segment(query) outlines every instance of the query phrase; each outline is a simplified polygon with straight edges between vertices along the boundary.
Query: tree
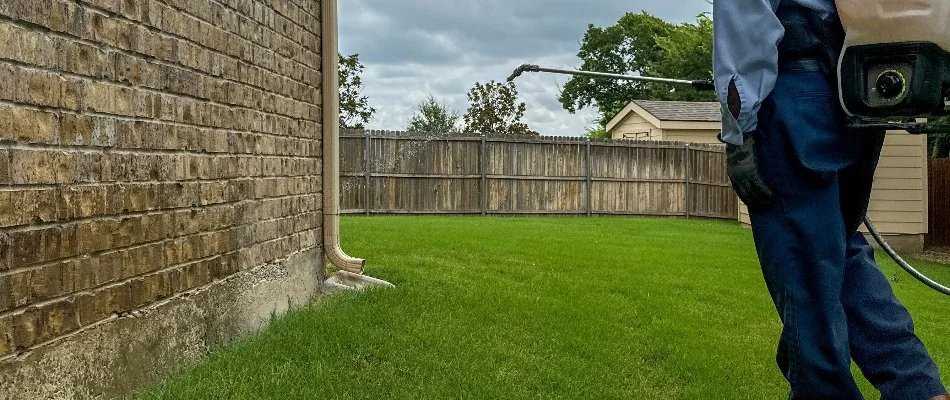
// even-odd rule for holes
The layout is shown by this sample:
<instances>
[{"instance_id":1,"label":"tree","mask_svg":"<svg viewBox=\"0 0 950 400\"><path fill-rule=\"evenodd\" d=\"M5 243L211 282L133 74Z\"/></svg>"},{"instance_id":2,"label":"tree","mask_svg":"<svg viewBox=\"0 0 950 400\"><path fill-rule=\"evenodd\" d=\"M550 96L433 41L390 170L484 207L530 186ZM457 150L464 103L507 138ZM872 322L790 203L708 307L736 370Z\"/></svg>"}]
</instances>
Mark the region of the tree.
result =
<instances>
[{"instance_id":1,"label":"tree","mask_svg":"<svg viewBox=\"0 0 950 400\"><path fill-rule=\"evenodd\" d=\"M945 158L950 157L950 132L932 133L928 135L928 146L930 158ZM950 117L945 117L941 118L938 118L933 121L934 125L938 124L944 126L950 126Z\"/></svg>"},{"instance_id":2,"label":"tree","mask_svg":"<svg viewBox=\"0 0 950 400\"><path fill-rule=\"evenodd\" d=\"M584 136L590 139L611 139L612 135L608 132L605 126L599 125L595 126L587 129Z\"/></svg>"},{"instance_id":3,"label":"tree","mask_svg":"<svg viewBox=\"0 0 950 400\"><path fill-rule=\"evenodd\" d=\"M417 112L411 118L408 126L406 130L412 132L417 132L439 134L455 133L459 131L458 123L461 118L461 114L451 109L446 105L438 101L434 96L430 94L427 99L419 103L417 107Z\"/></svg>"},{"instance_id":4,"label":"tree","mask_svg":"<svg viewBox=\"0 0 950 400\"><path fill-rule=\"evenodd\" d=\"M347 56L339 55L340 113L340 127L348 129L363 129L375 113L376 109L369 106L368 98L362 95L363 86L361 75L365 67L360 63L358 53Z\"/></svg>"},{"instance_id":5,"label":"tree","mask_svg":"<svg viewBox=\"0 0 950 400\"><path fill-rule=\"evenodd\" d=\"M537 132L530 130L527 124L521 121L527 108L524 102L517 103L518 92L513 82L498 83L493 80L485 84L478 83L467 93L470 105L464 116L465 129L470 132L481 133L500 133L514 135L527 135L538 136Z\"/></svg>"},{"instance_id":6,"label":"tree","mask_svg":"<svg viewBox=\"0 0 950 400\"><path fill-rule=\"evenodd\" d=\"M589 25L577 56L582 60L581 70L637 75L689 79L701 79L712 77L712 22L707 14L698 15L696 24L687 23L674 25L647 13L627 13L614 25L606 28ZM715 101L715 93L697 91L689 87L671 87L671 85L575 76L570 79L562 89L560 100L565 109L573 113L585 107L596 106L600 110L601 126L605 124L633 99L700 101Z\"/></svg>"}]
</instances>

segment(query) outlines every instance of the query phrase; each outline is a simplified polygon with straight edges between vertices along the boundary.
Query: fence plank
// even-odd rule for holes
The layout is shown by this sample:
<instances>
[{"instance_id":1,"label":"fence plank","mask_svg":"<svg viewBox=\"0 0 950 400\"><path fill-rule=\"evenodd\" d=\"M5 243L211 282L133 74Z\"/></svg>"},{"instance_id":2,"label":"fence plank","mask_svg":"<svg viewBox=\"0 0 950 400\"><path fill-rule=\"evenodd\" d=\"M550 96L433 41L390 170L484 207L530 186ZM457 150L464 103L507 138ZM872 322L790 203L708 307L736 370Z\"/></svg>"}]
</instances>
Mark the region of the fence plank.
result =
<instances>
[{"instance_id":1,"label":"fence plank","mask_svg":"<svg viewBox=\"0 0 950 400\"><path fill-rule=\"evenodd\" d=\"M711 218L736 219L738 204L726 174L724 146L665 142L590 140L579 138L453 135L425 135L385 131L347 131L341 137L341 204L345 213L387 214L546 214L692 216Z\"/></svg>"},{"instance_id":2,"label":"fence plank","mask_svg":"<svg viewBox=\"0 0 950 400\"><path fill-rule=\"evenodd\" d=\"M950 159L930 159L928 163L929 198L929 215L928 220L929 232L926 236L926 246L950 246L950 201Z\"/></svg>"}]
</instances>

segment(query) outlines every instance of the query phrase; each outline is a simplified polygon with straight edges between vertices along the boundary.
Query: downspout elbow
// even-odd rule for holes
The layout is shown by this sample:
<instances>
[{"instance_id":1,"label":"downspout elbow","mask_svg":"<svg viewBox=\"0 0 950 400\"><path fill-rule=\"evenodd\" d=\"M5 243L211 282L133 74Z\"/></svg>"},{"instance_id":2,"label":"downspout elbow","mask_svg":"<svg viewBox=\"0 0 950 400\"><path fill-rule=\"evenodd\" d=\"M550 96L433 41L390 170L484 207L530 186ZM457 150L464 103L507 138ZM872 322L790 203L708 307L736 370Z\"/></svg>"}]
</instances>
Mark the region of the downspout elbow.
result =
<instances>
[{"instance_id":1,"label":"downspout elbow","mask_svg":"<svg viewBox=\"0 0 950 400\"><path fill-rule=\"evenodd\" d=\"M324 250L328 260L340 269L351 273L362 274L364 270L365 260L349 256L341 248L339 231L340 197L339 181L340 173L339 111L338 43L337 0L323 0L321 4L322 28L321 34L322 50L322 73L323 163L323 236Z\"/></svg>"}]
</instances>

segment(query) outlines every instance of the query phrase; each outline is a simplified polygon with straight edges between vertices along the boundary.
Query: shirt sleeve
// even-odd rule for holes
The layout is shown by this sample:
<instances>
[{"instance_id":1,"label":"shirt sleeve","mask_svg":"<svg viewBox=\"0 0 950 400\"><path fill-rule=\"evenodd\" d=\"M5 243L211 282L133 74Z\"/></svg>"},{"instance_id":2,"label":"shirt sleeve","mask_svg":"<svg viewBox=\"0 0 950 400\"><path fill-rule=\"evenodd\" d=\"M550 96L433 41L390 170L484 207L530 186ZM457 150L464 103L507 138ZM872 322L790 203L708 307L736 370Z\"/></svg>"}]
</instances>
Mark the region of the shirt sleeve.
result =
<instances>
[{"instance_id":1,"label":"shirt sleeve","mask_svg":"<svg viewBox=\"0 0 950 400\"><path fill-rule=\"evenodd\" d=\"M714 42L713 47L713 68L716 92L722 106L722 132L720 140L741 146L743 134L755 130L758 123L758 113L762 101L774 90L778 69L778 45L785 33L784 29L776 14L780 0L720 0L713 3Z\"/></svg>"}]
</instances>

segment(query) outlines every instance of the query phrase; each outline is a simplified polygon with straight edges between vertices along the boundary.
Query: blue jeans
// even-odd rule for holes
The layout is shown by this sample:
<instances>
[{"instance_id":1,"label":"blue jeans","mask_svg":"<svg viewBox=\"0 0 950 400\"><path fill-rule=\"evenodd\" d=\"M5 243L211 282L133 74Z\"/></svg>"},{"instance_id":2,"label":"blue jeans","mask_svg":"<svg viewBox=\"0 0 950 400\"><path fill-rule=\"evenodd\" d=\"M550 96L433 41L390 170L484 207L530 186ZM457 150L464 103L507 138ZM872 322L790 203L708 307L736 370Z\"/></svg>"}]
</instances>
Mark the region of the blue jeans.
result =
<instances>
[{"instance_id":1,"label":"blue jeans","mask_svg":"<svg viewBox=\"0 0 950 400\"><path fill-rule=\"evenodd\" d=\"M760 133L756 145L759 167L765 181L775 194L771 207L751 213L753 233L765 281L783 324L777 355L778 365L791 386L791 399L863 399L850 371L852 357L867 378L881 393L884 400L924 400L946 392L935 364L922 343L915 334L911 316L895 296L887 279L875 262L873 249L857 230L867 209L875 167L883 144L884 132L849 129L839 112L836 91L819 72L781 72L774 92L763 104L759 117Z\"/></svg>"}]
</instances>

